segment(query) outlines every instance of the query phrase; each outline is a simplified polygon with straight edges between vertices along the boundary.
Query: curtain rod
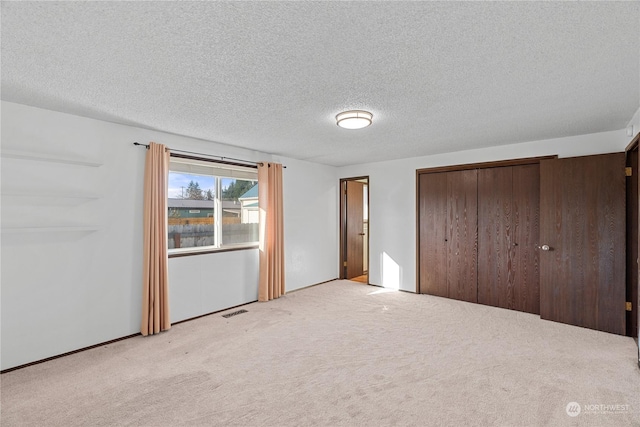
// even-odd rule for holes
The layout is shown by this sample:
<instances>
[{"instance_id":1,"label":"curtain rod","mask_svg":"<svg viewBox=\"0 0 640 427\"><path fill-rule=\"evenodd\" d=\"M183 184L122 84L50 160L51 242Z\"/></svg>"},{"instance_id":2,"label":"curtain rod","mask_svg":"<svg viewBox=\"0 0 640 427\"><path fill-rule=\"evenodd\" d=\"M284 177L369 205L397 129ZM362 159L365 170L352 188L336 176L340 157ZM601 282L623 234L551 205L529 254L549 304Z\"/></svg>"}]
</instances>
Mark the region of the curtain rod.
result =
<instances>
[{"instance_id":1,"label":"curtain rod","mask_svg":"<svg viewBox=\"0 0 640 427\"><path fill-rule=\"evenodd\" d=\"M172 152L196 155L199 156L214 157L219 159L222 161L228 160L235 161L263 166L263 162L255 162L241 159L212 155L201 153L174 149L168 148ZM145 147L147 149L149 149L149 145L136 142L133 142L133 145ZM283 169L287 167L283 165Z\"/></svg>"}]
</instances>

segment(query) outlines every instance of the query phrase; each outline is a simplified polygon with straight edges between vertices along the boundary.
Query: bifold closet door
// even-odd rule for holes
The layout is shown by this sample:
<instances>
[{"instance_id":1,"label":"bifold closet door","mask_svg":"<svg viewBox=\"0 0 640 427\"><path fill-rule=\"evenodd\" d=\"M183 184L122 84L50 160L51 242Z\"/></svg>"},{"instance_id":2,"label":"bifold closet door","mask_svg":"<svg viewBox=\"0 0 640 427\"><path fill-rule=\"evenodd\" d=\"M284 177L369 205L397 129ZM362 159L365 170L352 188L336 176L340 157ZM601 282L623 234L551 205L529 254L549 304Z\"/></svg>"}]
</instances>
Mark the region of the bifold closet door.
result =
<instances>
[{"instance_id":1,"label":"bifold closet door","mask_svg":"<svg viewBox=\"0 0 640 427\"><path fill-rule=\"evenodd\" d=\"M420 253L419 284L419 293L448 297L447 276L447 228L446 224L448 200L447 195L447 173L431 173L419 175L419 249Z\"/></svg>"},{"instance_id":2,"label":"bifold closet door","mask_svg":"<svg viewBox=\"0 0 640 427\"><path fill-rule=\"evenodd\" d=\"M419 292L427 294L473 302L477 302L477 171L473 170L419 174Z\"/></svg>"},{"instance_id":3,"label":"bifold closet door","mask_svg":"<svg viewBox=\"0 0 640 427\"><path fill-rule=\"evenodd\" d=\"M511 309L514 304L514 283L511 248L512 232L512 212L513 172L512 167L499 167L479 170L478 175L478 303Z\"/></svg>"},{"instance_id":4,"label":"bifold closet door","mask_svg":"<svg viewBox=\"0 0 640 427\"><path fill-rule=\"evenodd\" d=\"M512 263L514 267L513 278L514 284L514 309L536 314L540 314L540 279L539 252L540 188L540 169L539 164L513 166L513 220Z\"/></svg>"},{"instance_id":5,"label":"bifold closet door","mask_svg":"<svg viewBox=\"0 0 640 427\"><path fill-rule=\"evenodd\" d=\"M478 171L478 303L539 314L539 276L537 243L539 234L539 164L524 165L483 169Z\"/></svg>"},{"instance_id":6,"label":"bifold closet door","mask_svg":"<svg viewBox=\"0 0 640 427\"><path fill-rule=\"evenodd\" d=\"M447 172L447 191L448 195L447 218L447 277L448 297L455 299L472 302L477 302L477 216L477 169Z\"/></svg>"},{"instance_id":7,"label":"bifold closet door","mask_svg":"<svg viewBox=\"0 0 640 427\"><path fill-rule=\"evenodd\" d=\"M625 295L625 157L624 153L549 160L540 162L540 195L540 315L544 319L625 335L626 326Z\"/></svg>"}]
</instances>

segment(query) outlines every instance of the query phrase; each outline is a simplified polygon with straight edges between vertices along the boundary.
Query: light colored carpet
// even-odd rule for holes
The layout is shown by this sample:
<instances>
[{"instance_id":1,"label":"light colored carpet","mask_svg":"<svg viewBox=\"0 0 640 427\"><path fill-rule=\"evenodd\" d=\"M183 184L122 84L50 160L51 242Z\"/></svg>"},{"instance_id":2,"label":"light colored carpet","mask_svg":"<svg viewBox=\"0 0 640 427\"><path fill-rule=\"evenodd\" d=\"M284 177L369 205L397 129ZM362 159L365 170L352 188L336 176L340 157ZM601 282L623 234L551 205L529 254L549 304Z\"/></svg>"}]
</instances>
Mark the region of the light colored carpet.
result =
<instances>
[{"instance_id":1,"label":"light colored carpet","mask_svg":"<svg viewBox=\"0 0 640 427\"><path fill-rule=\"evenodd\" d=\"M1 375L1 425L8 426L349 426L640 426L640 371L637 366L635 341L629 338L541 320L538 316L429 296L397 292L347 281L335 281L288 294L276 301L246 305L247 313L226 319L217 314L174 326L169 332L153 337L138 337ZM569 402L581 404L581 414L570 418L565 409Z\"/></svg>"}]
</instances>

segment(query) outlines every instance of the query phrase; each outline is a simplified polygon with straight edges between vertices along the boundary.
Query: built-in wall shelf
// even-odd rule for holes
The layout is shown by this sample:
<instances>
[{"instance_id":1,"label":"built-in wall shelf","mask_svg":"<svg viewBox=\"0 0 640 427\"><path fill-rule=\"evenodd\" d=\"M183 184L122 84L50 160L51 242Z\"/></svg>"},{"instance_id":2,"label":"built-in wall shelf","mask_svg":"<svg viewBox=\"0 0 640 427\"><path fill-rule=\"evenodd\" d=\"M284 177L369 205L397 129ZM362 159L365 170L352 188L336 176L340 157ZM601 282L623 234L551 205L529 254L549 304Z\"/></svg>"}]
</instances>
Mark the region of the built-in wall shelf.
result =
<instances>
[{"instance_id":1,"label":"built-in wall shelf","mask_svg":"<svg viewBox=\"0 0 640 427\"><path fill-rule=\"evenodd\" d=\"M29 192L25 190L18 191L16 190L7 190L0 192L0 195L4 202L10 201L12 205L37 205L60 206L72 206L99 199L100 195L92 194L58 193L54 192Z\"/></svg>"},{"instance_id":2,"label":"built-in wall shelf","mask_svg":"<svg viewBox=\"0 0 640 427\"><path fill-rule=\"evenodd\" d=\"M23 233L62 233L85 232L94 232L99 230L99 227L93 226L41 226L32 227L5 227L1 228L1 232L4 233L18 234Z\"/></svg>"},{"instance_id":3,"label":"built-in wall shelf","mask_svg":"<svg viewBox=\"0 0 640 427\"><path fill-rule=\"evenodd\" d=\"M25 160L30 160L48 162L95 167L102 166L103 163L93 160L76 157L71 157L53 154L28 152L12 150L2 150L0 154L1 157Z\"/></svg>"}]
</instances>

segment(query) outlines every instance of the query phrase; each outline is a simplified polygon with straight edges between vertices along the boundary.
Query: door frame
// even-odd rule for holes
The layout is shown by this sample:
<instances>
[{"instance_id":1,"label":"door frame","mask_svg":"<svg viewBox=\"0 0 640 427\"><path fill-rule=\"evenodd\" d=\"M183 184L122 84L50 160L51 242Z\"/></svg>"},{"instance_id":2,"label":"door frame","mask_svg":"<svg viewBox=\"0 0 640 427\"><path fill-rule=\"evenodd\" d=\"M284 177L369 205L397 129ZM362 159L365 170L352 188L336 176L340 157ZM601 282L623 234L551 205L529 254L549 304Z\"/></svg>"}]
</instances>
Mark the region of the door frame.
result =
<instances>
[{"instance_id":1,"label":"door frame","mask_svg":"<svg viewBox=\"0 0 640 427\"><path fill-rule=\"evenodd\" d=\"M347 256L347 243L346 232L347 214L346 183L349 181L359 181L366 180L367 190L367 204L366 208L367 216L367 231L366 240L363 245L366 245L367 251L367 269L366 273L367 279L367 284L369 284L370 254L369 248L370 230L370 209L369 205L370 197L370 179L368 175L340 179L339 185L340 203L340 248L339 271L339 279L346 279L346 269L345 264Z\"/></svg>"},{"instance_id":2,"label":"door frame","mask_svg":"<svg viewBox=\"0 0 640 427\"><path fill-rule=\"evenodd\" d=\"M638 217L639 195L637 191L634 195L630 191L633 185L628 185L630 181L635 184L636 189L640 188L640 181L638 163L638 154L640 138L640 132L629 144L625 149L626 161L625 166L628 167L636 166L632 170L632 175L627 177L627 186L626 190L627 206L627 222L626 226L627 242L627 264L626 293L627 297L626 301L632 303L632 310L627 313L627 335L637 339L639 338L639 334L640 314L638 310L640 302L640 298L638 293L640 274L640 268L637 262L631 258L632 247L637 255L640 247L640 233L637 233L638 227ZM635 218L632 214L631 202L635 204ZM636 231L636 235L632 237L632 231ZM635 166L633 161L632 156L635 157Z\"/></svg>"}]
</instances>

